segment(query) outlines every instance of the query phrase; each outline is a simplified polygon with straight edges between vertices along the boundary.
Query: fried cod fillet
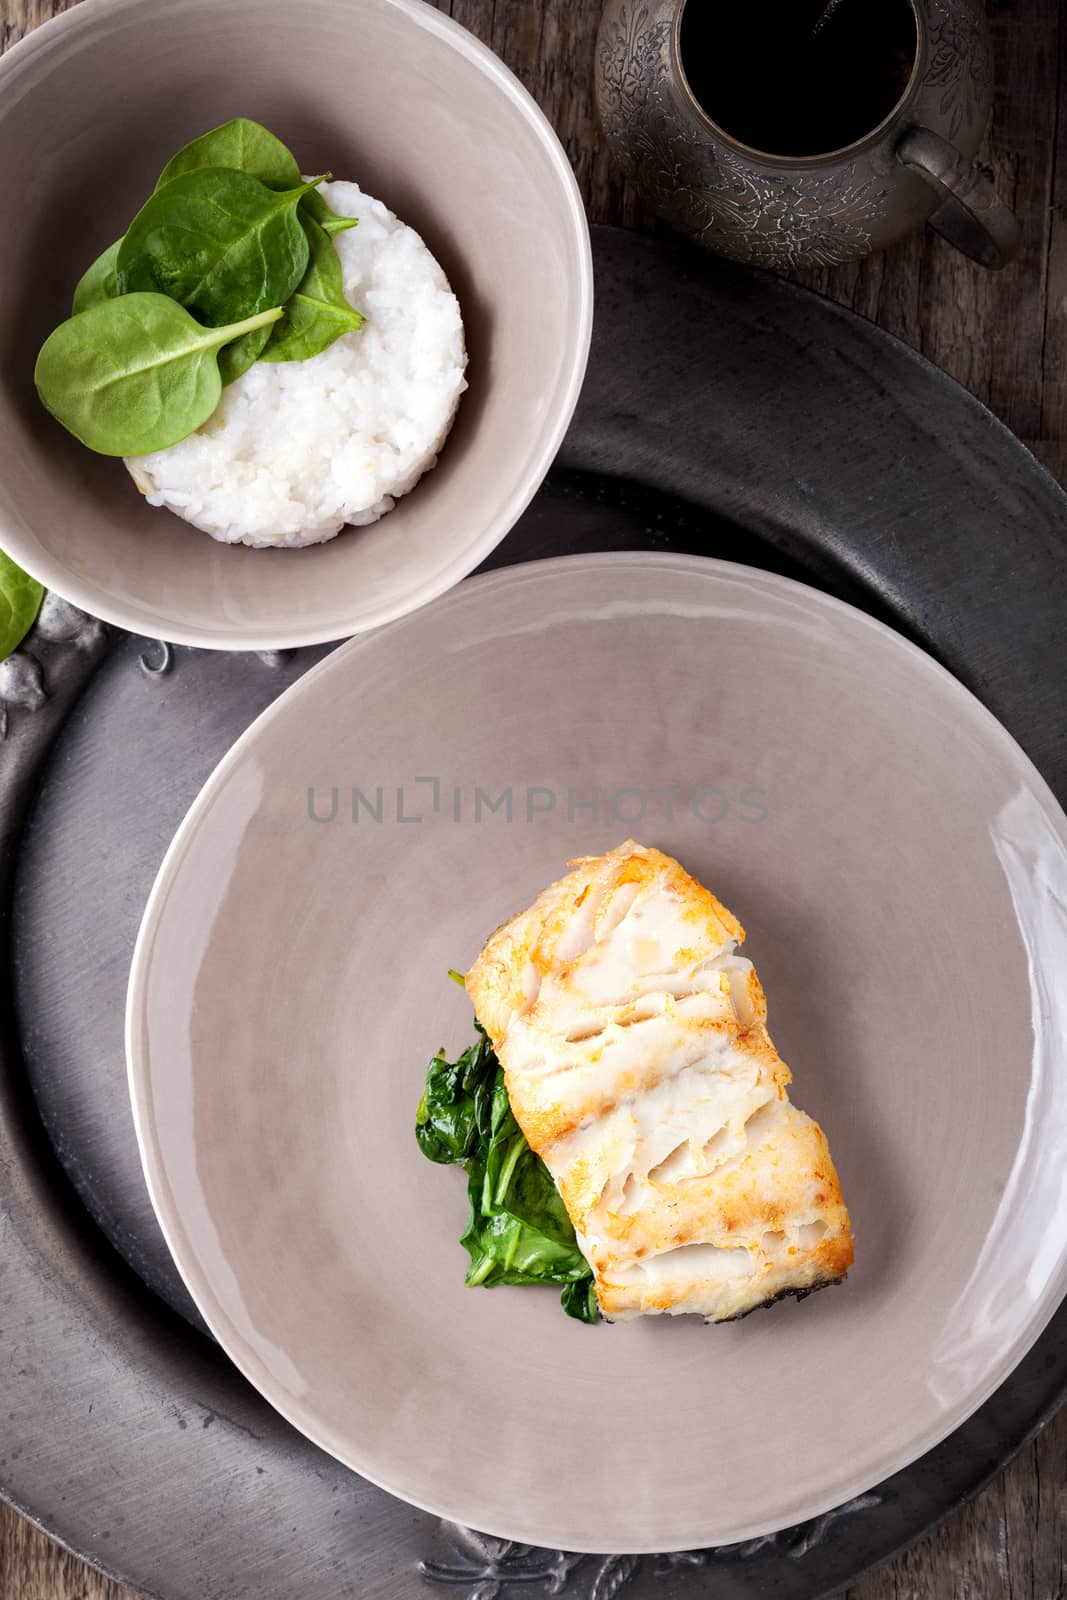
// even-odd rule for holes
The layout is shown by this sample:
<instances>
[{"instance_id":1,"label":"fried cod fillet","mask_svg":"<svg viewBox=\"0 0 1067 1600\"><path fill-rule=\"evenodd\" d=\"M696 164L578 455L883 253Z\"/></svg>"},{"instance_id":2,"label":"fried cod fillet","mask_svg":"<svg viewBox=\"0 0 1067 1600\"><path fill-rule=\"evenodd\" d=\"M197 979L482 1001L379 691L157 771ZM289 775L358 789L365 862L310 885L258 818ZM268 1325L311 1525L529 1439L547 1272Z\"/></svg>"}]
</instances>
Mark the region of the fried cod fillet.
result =
<instances>
[{"instance_id":1,"label":"fried cod fillet","mask_svg":"<svg viewBox=\"0 0 1067 1600\"><path fill-rule=\"evenodd\" d=\"M766 1000L754 967L736 951L746 934L732 914L671 857L630 840L602 856L587 858L492 935L465 979L468 993L499 1058L516 1121L553 1176L593 1272L601 1312L612 1321L650 1313L697 1313L712 1321L731 1320L787 1294L802 1295L844 1277L854 1257L851 1227L826 1139L818 1125L788 1100L789 1073L766 1029Z\"/></svg>"}]
</instances>

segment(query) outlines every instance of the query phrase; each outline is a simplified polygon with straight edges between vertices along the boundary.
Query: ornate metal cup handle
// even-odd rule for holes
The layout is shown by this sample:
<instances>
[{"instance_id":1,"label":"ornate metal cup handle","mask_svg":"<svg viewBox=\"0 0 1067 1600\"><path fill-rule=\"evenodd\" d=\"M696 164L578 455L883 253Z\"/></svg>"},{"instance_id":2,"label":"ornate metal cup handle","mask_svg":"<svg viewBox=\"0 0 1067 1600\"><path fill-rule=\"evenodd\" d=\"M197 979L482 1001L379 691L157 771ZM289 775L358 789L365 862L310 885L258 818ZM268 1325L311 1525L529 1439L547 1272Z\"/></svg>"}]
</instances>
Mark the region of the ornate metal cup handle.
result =
<instances>
[{"instance_id":1,"label":"ornate metal cup handle","mask_svg":"<svg viewBox=\"0 0 1067 1600\"><path fill-rule=\"evenodd\" d=\"M987 268L998 269L1008 264L1018 251L1021 236L1018 221L997 194L991 182L941 135L920 126L903 134L895 149L898 162L923 177L943 198L944 202L929 220L929 225L957 248Z\"/></svg>"}]
</instances>

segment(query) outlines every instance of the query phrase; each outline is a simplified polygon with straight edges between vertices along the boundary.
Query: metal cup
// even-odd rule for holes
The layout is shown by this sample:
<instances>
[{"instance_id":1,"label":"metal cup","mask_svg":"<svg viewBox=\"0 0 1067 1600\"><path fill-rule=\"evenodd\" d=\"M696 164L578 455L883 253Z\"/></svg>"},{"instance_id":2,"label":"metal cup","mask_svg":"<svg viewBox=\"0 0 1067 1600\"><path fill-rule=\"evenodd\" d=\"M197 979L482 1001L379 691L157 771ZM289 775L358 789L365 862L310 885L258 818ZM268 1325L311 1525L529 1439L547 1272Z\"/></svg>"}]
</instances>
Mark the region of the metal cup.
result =
<instances>
[{"instance_id":1,"label":"metal cup","mask_svg":"<svg viewBox=\"0 0 1067 1600\"><path fill-rule=\"evenodd\" d=\"M674 227L718 252L758 266L782 269L843 263L882 249L926 222L973 259L992 269L1005 265L1019 248L1019 224L973 161L991 110L990 40L981 0L902 0L914 13L914 55L899 97L888 112L871 100L871 127L842 147L809 154L778 155L737 137L714 120L716 106L697 99L683 48L683 28L693 25L693 7L701 7L702 38L715 48L719 13L725 25L729 6L752 6L755 0L607 0L597 47L596 90L600 121L619 162L644 201ZM742 63L759 99L759 56ZM826 16L840 5L864 5L866 0L831 0ZM791 98L803 103L804 82L801 76ZM780 42L769 36L760 49L780 48Z\"/></svg>"}]
</instances>

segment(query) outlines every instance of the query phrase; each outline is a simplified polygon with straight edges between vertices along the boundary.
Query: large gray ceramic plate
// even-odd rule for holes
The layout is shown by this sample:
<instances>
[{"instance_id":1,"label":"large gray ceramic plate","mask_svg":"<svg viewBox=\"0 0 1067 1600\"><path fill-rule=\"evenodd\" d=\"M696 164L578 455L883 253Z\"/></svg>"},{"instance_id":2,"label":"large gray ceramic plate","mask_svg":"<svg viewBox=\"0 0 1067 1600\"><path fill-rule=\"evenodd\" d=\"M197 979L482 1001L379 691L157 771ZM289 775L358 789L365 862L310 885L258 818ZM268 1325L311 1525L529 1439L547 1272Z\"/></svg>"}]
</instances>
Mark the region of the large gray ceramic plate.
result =
<instances>
[{"instance_id":1,"label":"large gray ceramic plate","mask_svg":"<svg viewBox=\"0 0 1067 1600\"><path fill-rule=\"evenodd\" d=\"M0 1464L2 1490L54 1534L130 1584L172 1600L404 1597L512 1583L505 1595L624 1593L628 1600L773 1592L798 1600L829 1592L902 1545L983 1484L1053 1408L1067 1385L1067 1311L1062 1307L1024 1360L970 1420L920 1460L844 1507L771 1537L664 1558L574 1557L481 1539L397 1502L308 1445L247 1387L215 1346L189 1328L195 1313L172 1267L147 1200L125 1098L121 1008L137 924L169 838L212 767L251 719L319 657L314 651L279 660L176 650L170 672L158 648L130 638L108 642L92 624L52 605L27 647L0 672L7 740L0 746L3 906L18 871L4 981L0 1086L0 1335L7 1372ZM1067 500L1018 443L976 402L894 341L817 298L680 248L596 230L598 318L588 382L557 473L493 562L618 547L688 550L779 568L859 604L920 641L965 681L1021 742L1061 800L1067 795L1062 618L1067 612Z\"/></svg>"},{"instance_id":2,"label":"large gray ceramic plate","mask_svg":"<svg viewBox=\"0 0 1067 1600\"><path fill-rule=\"evenodd\" d=\"M417 1505L507 1539L584 1551L652 1552L738 1542L814 1517L867 1490L936 1444L990 1395L1042 1331L1067 1286L1067 1218L1062 1211L1067 1055L1060 976L1067 964L1067 820L1032 765L985 709L929 657L863 613L778 575L671 553L614 553L534 563L477 578L411 617L338 650L267 710L219 765L176 835L147 906L130 978L127 1047L134 1115L150 1194L174 1258L207 1323L242 1372L296 1426L355 1470ZM578 856L598 854L631 833L679 858L741 916L770 1001L770 1026L795 1075L794 1096L828 1130L859 1247L846 1291L711 1333L697 1318L587 1328L561 1315L556 1294L463 1286L466 1185L425 1162L411 1131L427 1059L442 1040L455 1056L472 1035L469 1005L445 976Z\"/></svg>"}]
</instances>

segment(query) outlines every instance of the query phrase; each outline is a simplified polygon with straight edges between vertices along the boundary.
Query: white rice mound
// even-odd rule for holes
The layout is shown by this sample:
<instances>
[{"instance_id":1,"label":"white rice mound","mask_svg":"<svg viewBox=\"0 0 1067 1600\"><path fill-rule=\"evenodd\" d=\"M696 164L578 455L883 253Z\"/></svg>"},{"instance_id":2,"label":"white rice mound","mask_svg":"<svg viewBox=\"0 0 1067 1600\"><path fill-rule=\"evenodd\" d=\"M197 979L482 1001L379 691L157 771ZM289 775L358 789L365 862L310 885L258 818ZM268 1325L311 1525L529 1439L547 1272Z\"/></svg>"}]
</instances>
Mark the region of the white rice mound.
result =
<instances>
[{"instance_id":1,"label":"white rice mound","mask_svg":"<svg viewBox=\"0 0 1067 1600\"><path fill-rule=\"evenodd\" d=\"M359 218L359 225L332 237L341 260L346 297L366 318L359 331L343 335L313 359L280 363L259 362L227 388L215 413L198 431L172 447L125 461L137 485L153 506L165 506L221 542L293 548L330 540L346 525L374 523L434 465L466 385L464 333L459 306L441 268L418 234L353 182L332 182L319 186L335 212Z\"/></svg>"}]
</instances>

